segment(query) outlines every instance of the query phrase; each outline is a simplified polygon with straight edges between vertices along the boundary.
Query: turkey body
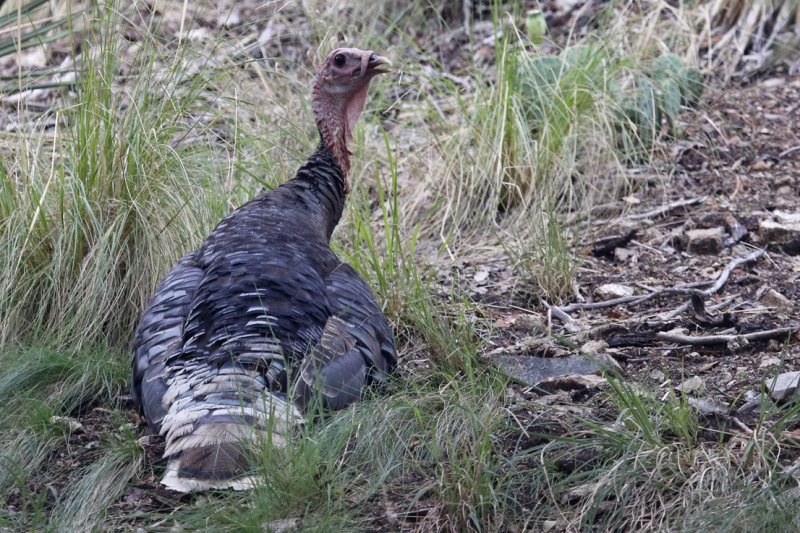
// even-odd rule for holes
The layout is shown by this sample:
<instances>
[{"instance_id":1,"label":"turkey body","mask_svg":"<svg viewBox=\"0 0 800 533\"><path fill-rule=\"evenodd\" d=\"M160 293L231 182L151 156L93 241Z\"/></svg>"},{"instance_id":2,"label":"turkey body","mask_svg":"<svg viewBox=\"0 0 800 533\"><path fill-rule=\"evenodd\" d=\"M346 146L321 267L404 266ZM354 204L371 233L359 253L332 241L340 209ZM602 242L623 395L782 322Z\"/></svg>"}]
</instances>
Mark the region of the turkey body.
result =
<instances>
[{"instance_id":1,"label":"turkey body","mask_svg":"<svg viewBox=\"0 0 800 533\"><path fill-rule=\"evenodd\" d=\"M223 219L199 249L184 256L163 279L147 306L134 337L132 392L153 431L166 437L167 474L161 483L180 491L210 488L246 488L253 483L246 473L249 460L246 443L262 437L280 446L293 426L316 401L326 408L339 409L359 399L370 382L382 383L397 361L390 328L370 288L351 266L339 260L329 247L330 237L344 210L344 174L324 140L292 180L251 200Z\"/></svg>"}]
</instances>

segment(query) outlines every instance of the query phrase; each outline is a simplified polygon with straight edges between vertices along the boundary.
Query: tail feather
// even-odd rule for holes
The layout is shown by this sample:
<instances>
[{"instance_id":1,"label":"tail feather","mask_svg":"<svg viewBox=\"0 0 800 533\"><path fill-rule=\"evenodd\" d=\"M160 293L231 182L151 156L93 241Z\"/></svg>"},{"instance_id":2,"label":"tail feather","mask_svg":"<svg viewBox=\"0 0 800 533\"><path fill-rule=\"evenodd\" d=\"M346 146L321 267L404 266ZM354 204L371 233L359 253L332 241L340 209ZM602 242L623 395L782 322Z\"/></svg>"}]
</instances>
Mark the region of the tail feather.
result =
<instances>
[{"instance_id":1,"label":"tail feather","mask_svg":"<svg viewBox=\"0 0 800 533\"><path fill-rule=\"evenodd\" d=\"M262 443L269 442L274 446L283 446L294 425L303 422L302 413L283 395L268 391L254 372L242 369L237 379L232 379L230 374L222 373L209 377L207 371L201 374L192 372L174 375L170 381L170 388L187 392L171 404L161 426L161 434L165 435L166 445L164 456L169 460L166 474L162 480L164 486L182 492L218 488L249 489L257 480L248 472L254 458L253 450Z\"/></svg>"}]
</instances>

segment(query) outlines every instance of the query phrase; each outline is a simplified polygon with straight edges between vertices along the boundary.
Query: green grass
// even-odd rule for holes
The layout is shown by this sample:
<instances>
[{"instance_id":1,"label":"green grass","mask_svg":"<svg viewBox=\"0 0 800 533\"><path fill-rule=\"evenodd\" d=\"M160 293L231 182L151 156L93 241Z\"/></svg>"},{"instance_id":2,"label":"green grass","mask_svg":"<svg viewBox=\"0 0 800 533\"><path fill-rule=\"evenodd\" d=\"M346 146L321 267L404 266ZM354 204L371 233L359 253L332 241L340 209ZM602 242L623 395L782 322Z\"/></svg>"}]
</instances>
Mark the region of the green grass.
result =
<instances>
[{"instance_id":1,"label":"green grass","mask_svg":"<svg viewBox=\"0 0 800 533\"><path fill-rule=\"evenodd\" d=\"M764 411L752 435L715 433L682 397L656 398L656 392L609 376L609 386L578 414L558 403L548 406L517 399L509 381L481 358L490 327L478 303L466 296L458 263L504 253L516 271L523 296L555 302L567 299L581 258L577 242L597 209L642 186L626 171L633 165L646 165L680 131L675 117L696 91L690 62L662 50L691 51L694 45L679 17L659 17L658 6L634 14L631 2L608 7L595 34L571 40L559 55L544 55L516 29L524 15L517 5L474 2L476 14L491 13L495 55L484 58L485 26L472 25L464 57L479 58L452 75L437 38L463 23L462 2L304 3L273 6L243 22L242 36L257 36L269 22L283 36L263 46L264 61L250 56L258 46L234 33L196 42L171 27L202 28L202 11L182 2L161 0L156 4L180 18L141 21L132 8L145 10L144 3L99 5L47 33L35 46L44 46L66 26L70 49L81 46L77 80L57 84L51 109L38 113L19 105L26 127L0 133L0 397L0 527L15 530L171 529L241 531L278 529L290 521L305 531L367 531L379 528L460 531L567 529L582 530L748 530L765 523L776 530L797 528L796 474L785 470L784 455L797 446L784 432L798 424L800 407L792 403ZM390 53L398 72L375 83L353 141L353 188L344 219L334 234L334 249L368 279L392 324L403 366L384 394L302 426L285 447L256 449L262 481L254 491L187 496L142 511L124 500L143 480L160 478L164 464L150 461L128 417L129 341L143 307L158 280L180 256L196 247L225 214L260 190L288 180L317 142L309 98L314 65L333 47L345 43ZM69 421L85 421L102 411L101 437L86 449ZM3 83L9 91L40 82L41 71ZM136 29L139 36L133 44L124 31ZM32 10L33 21L48 18Z\"/></svg>"}]
</instances>

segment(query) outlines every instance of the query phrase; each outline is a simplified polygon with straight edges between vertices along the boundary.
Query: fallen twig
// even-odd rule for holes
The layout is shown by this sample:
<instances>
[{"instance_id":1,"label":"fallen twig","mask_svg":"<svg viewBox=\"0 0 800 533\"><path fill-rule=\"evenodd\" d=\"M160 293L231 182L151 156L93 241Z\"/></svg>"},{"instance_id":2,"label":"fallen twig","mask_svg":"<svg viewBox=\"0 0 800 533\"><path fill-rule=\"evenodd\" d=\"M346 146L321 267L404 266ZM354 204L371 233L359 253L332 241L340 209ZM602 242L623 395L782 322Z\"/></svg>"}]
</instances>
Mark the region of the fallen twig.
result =
<instances>
[{"instance_id":1,"label":"fallen twig","mask_svg":"<svg viewBox=\"0 0 800 533\"><path fill-rule=\"evenodd\" d=\"M629 215L623 218L630 220L640 220L652 218L664 214L666 214L678 208L693 205L704 202L707 198L706 196L696 198L680 200L640 214Z\"/></svg>"},{"instance_id":2,"label":"fallen twig","mask_svg":"<svg viewBox=\"0 0 800 533\"><path fill-rule=\"evenodd\" d=\"M571 332L575 332L581 329L579 325L565 312L557 306L552 306L542 299L543 304L548 310L550 315L556 318L563 323L567 330ZM548 336L550 333L550 320L548 320Z\"/></svg>"},{"instance_id":3,"label":"fallen twig","mask_svg":"<svg viewBox=\"0 0 800 533\"><path fill-rule=\"evenodd\" d=\"M753 341L773 339L787 336L797 331L798 327L785 327L774 329L755 332L739 335L721 335L693 336L667 332L657 332L656 337L662 340L682 344L697 345L724 344L739 338L748 341Z\"/></svg>"},{"instance_id":4,"label":"fallen twig","mask_svg":"<svg viewBox=\"0 0 800 533\"><path fill-rule=\"evenodd\" d=\"M747 433L751 433L754 431L753 430L749 428L749 427L736 417L732 417L733 422L743 431Z\"/></svg>"},{"instance_id":5,"label":"fallen twig","mask_svg":"<svg viewBox=\"0 0 800 533\"><path fill-rule=\"evenodd\" d=\"M707 296L717 292L727 281L732 271L741 264L752 262L758 259L764 254L764 250L757 250L746 256L737 258L731 261L724 269L713 285L707 289L701 292Z\"/></svg>"},{"instance_id":6,"label":"fallen twig","mask_svg":"<svg viewBox=\"0 0 800 533\"><path fill-rule=\"evenodd\" d=\"M694 282L659 290L643 295L637 295L621 297L600 302L582 303L574 303L564 306L551 306L545 302L543 302L553 316L566 325L569 324L574 327L574 322L568 313L579 310L591 310L617 306L623 304L637 305L658 297L679 294L689 295L697 293L703 296L708 296L715 293L723 287L729 278L732 271L742 264L751 262L756 260L764 254L764 250L757 250L746 256L737 258L733 260L725 267L716 280ZM666 315L664 319L672 319L684 312L691 305L687 301L678 308ZM698 287L703 287L710 284L711 286L703 290L698 291Z\"/></svg>"},{"instance_id":7,"label":"fallen twig","mask_svg":"<svg viewBox=\"0 0 800 533\"><path fill-rule=\"evenodd\" d=\"M737 258L731 261L723 270L715 281L712 286L698 293L704 296L710 296L722 288L729 278L732 271L742 264L751 262L756 260L764 254L764 250L757 250L746 256ZM688 309L690 303L686 302L676 309L665 315L664 318L668 320L676 317Z\"/></svg>"}]
</instances>

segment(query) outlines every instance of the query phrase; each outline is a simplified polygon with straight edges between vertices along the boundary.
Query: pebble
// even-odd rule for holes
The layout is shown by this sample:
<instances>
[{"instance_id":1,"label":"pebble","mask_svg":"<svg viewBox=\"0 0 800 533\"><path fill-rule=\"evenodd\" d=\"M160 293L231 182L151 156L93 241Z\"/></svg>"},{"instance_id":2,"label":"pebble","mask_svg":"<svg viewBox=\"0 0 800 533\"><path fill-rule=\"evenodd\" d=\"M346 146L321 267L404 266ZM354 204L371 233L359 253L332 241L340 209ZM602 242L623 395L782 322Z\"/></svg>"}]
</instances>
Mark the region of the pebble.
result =
<instances>
[{"instance_id":1,"label":"pebble","mask_svg":"<svg viewBox=\"0 0 800 533\"><path fill-rule=\"evenodd\" d=\"M762 240L767 243L781 243L800 238L800 213L788 213L779 211L775 211L773 218L760 220L759 223L759 234Z\"/></svg>"},{"instance_id":2,"label":"pebble","mask_svg":"<svg viewBox=\"0 0 800 533\"><path fill-rule=\"evenodd\" d=\"M723 249L723 239L725 235L723 228L719 227L706 229L698 229L690 230L686 232L687 243L686 248L689 252L700 254L717 254Z\"/></svg>"},{"instance_id":3,"label":"pebble","mask_svg":"<svg viewBox=\"0 0 800 533\"><path fill-rule=\"evenodd\" d=\"M774 400L781 400L786 398L786 397L794 395L800 383L800 371L795 371L781 374L774 378L765 382L765 386L766 390L771 391L771 395Z\"/></svg>"},{"instance_id":4,"label":"pebble","mask_svg":"<svg viewBox=\"0 0 800 533\"><path fill-rule=\"evenodd\" d=\"M600 286L595 289L594 294L597 299L601 301L605 301L618 298L633 296L635 292L634 288L626 285L611 283L609 284L605 284Z\"/></svg>"},{"instance_id":5,"label":"pebble","mask_svg":"<svg viewBox=\"0 0 800 533\"><path fill-rule=\"evenodd\" d=\"M693 377L685 381L676 387L676 389L684 393L692 392L700 389L703 385L703 380L697 376L693 376Z\"/></svg>"},{"instance_id":6,"label":"pebble","mask_svg":"<svg viewBox=\"0 0 800 533\"><path fill-rule=\"evenodd\" d=\"M762 304L767 306L787 310L791 309L793 305L791 301L780 293L772 289L770 289L764 293L760 300Z\"/></svg>"}]
</instances>

